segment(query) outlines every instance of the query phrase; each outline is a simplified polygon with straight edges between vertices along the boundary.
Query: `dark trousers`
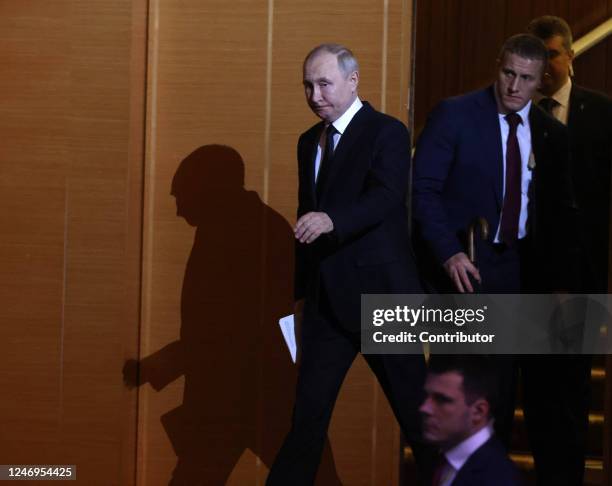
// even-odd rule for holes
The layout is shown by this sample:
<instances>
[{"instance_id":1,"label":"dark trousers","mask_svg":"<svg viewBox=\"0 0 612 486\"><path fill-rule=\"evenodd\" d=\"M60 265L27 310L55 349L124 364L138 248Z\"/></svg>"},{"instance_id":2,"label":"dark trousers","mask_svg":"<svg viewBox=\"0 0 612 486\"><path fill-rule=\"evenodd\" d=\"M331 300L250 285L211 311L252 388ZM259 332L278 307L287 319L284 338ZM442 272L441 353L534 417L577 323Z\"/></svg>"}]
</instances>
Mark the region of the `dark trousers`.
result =
<instances>
[{"instance_id":1,"label":"dark trousers","mask_svg":"<svg viewBox=\"0 0 612 486\"><path fill-rule=\"evenodd\" d=\"M335 402L344 378L360 348L360 333L348 331L334 319L328 305L323 300L316 311L306 304L302 328L301 357L292 422L292 426L275 460L267 480L267 486L293 486L310 485L314 483ZM420 467L430 473L434 458L433 449L420 442L420 416L418 410L424 396L423 387L426 368L423 355L363 355L366 361L376 376L390 404Z\"/></svg>"},{"instance_id":2,"label":"dark trousers","mask_svg":"<svg viewBox=\"0 0 612 486\"><path fill-rule=\"evenodd\" d=\"M538 486L582 486L588 421L591 357L579 355L529 355L521 357L499 356L499 373L501 385L501 405L496 417L496 431L506 448L510 446L517 380L519 368L523 388L524 408L527 430L535 464ZM539 266L529 249L528 242L521 242L514 249L500 245L489 245L481 249L481 265L482 291L489 293L534 293L545 287L540 281Z\"/></svg>"},{"instance_id":3,"label":"dark trousers","mask_svg":"<svg viewBox=\"0 0 612 486\"><path fill-rule=\"evenodd\" d=\"M521 360L521 368L524 397L524 410L529 439L535 462L537 482L538 486L582 486L583 480L588 423L588 412L590 403L590 385L591 355L550 355L548 356L524 356Z\"/></svg>"}]
</instances>

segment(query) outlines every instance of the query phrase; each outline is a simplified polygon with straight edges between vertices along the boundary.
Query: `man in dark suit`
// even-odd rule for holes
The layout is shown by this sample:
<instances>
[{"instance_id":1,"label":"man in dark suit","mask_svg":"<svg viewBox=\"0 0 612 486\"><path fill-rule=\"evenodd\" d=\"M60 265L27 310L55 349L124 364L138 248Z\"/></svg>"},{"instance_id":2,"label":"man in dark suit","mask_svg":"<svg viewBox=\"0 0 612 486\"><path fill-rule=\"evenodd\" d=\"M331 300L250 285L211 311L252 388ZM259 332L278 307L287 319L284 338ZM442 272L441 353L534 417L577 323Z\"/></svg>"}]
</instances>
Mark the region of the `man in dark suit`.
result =
<instances>
[{"instance_id":1,"label":"man in dark suit","mask_svg":"<svg viewBox=\"0 0 612 486\"><path fill-rule=\"evenodd\" d=\"M577 85L572 81L574 52L572 48L572 35L569 25L561 18L547 15L535 19L528 25L528 31L542 40L548 49L549 61L539 91L535 96L535 101L559 121L567 126L570 140L571 170L576 200L581 213L585 261L582 270L583 290L592 293L606 293L608 288L609 217L610 199L610 169L612 162L612 100L607 96Z\"/></svg>"},{"instance_id":2,"label":"man in dark suit","mask_svg":"<svg viewBox=\"0 0 612 486\"><path fill-rule=\"evenodd\" d=\"M542 292L574 289L576 248L574 241L576 214L570 182L566 128L531 102L547 63L547 49L535 36L521 34L508 39L501 48L495 84L491 87L441 102L432 112L417 145L413 189L417 240L421 248L420 259L431 283L440 291L472 292L477 283L483 292L496 293ZM514 393L517 368L511 357L498 359L503 405L496 417L496 429L502 441L509 446L514 404ZM466 255L468 227L479 217L484 217L490 229L488 238L476 246L476 265ZM525 365L522 375L526 376L532 371Z\"/></svg>"},{"instance_id":3,"label":"man in dark suit","mask_svg":"<svg viewBox=\"0 0 612 486\"><path fill-rule=\"evenodd\" d=\"M527 30L542 40L548 49L549 62L539 91L533 99L560 122L567 126L569 135L571 176L581 217L580 235L582 251L581 269L582 291L590 293L606 293L608 277L610 182L612 158L612 101L604 95L578 86L572 82L574 52L572 48L572 33L567 23L561 18L548 15L531 20ZM582 485L587 437L590 389L591 355L570 356L548 357L545 366L539 366L542 375L532 374L525 384L525 393L538 396L525 411L528 423L532 422L530 439L536 462L539 484Z\"/></svg>"},{"instance_id":4,"label":"man in dark suit","mask_svg":"<svg viewBox=\"0 0 612 486\"><path fill-rule=\"evenodd\" d=\"M498 400L498 383L490 358L479 356L433 356L430 361L425 387L426 397L420 408L423 419L423 432L425 439L440 448L440 459L433 478L432 486L516 486L520 485L519 474L514 465L509 459L501 442L495 437L492 424L493 412Z\"/></svg>"},{"instance_id":5,"label":"man in dark suit","mask_svg":"<svg viewBox=\"0 0 612 486\"><path fill-rule=\"evenodd\" d=\"M571 234L567 228L568 214L575 218L568 166L567 138L565 128L531 103L531 98L538 88L547 57L546 49L538 39L528 35L517 35L507 40L500 52L496 82L493 86L461 96L444 100L434 108L417 143L413 186L414 212L418 242L430 258L424 258L430 279L438 290L472 292L474 280L487 292L517 292L533 286L535 275L524 275L530 268L520 263L523 257L542 256L537 265L539 276L546 276L547 283L537 279L540 284L550 283L552 275L567 275L558 270L561 257L570 249L566 243ZM477 217L484 217L491 229L489 239L477 247L478 268L466 257L467 229ZM570 285L564 281L557 285Z\"/></svg>"},{"instance_id":6,"label":"man in dark suit","mask_svg":"<svg viewBox=\"0 0 612 486\"><path fill-rule=\"evenodd\" d=\"M360 348L360 295L366 293L412 293L421 291L408 237L406 199L409 175L410 143L408 132L402 122L376 111L358 97L359 68L351 51L341 45L327 44L317 47L306 56L303 68L303 82L308 105L322 121L301 135L298 145L299 183L298 220L295 227L296 247L295 295L297 303L296 318L303 312L301 331L301 356L292 427L268 476L268 485L310 485L314 481L333 407L343 380ZM364 357L377 377L409 442L419 460L418 438L420 425L418 409L422 396L425 369L424 356L370 355Z\"/></svg>"}]
</instances>

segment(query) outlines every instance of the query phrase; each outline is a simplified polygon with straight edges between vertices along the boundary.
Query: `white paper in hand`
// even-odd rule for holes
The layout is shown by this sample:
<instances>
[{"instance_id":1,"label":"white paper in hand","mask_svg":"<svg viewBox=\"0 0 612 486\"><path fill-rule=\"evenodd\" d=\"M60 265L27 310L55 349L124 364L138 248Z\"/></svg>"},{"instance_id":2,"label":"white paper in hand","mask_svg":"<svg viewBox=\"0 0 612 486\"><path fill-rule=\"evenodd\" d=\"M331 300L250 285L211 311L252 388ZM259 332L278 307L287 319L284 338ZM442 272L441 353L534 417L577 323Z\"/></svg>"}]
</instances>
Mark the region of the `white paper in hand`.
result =
<instances>
[{"instance_id":1,"label":"white paper in hand","mask_svg":"<svg viewBox=\"0 0 612 486\"><path fill-rule=\"evenodd\" d=\"M296 363L296 358L297 350L295 334L294 315L290 315L284 317L279 320L279 325L281 329L284 339L288 348L293 362Z\"/></svg>"}]
</instances>

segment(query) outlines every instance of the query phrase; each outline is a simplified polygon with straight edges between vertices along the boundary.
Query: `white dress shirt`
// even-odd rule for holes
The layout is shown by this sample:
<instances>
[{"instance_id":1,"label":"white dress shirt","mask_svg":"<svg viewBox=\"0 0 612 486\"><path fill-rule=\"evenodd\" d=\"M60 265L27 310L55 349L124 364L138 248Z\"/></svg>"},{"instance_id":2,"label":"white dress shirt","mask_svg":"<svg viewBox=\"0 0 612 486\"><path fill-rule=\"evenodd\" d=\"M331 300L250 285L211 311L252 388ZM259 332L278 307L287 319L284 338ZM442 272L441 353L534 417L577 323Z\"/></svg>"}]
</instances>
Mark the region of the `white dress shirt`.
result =
<instances>
[{"instance_id":1,"label":"white dress shirt","mask_svg":"<svg viewBox=\"0 0 612 486\"><path fill-rule=\"evenodd\" d=\"M334 151L337 146L341 137L354 116L363 105L358 96L345 112L336 120L332 124L337 132L333 137L334 145ZM315 182L317 179L319 170L323 152L324 152L325 138L323 135L325 132L324 130L320 138L315 159Z\"/></svg>"},{"instance_id":2,"label":"white dress shirt","mask_svg":"<svg viewBox=\"0 0 612 486\"><path fill-rule=\"evenodd\" d=\"M569 110L570 95L572 84L571 79L569 76L566 83L556 92L550 98L554 99L557 103L552 110L552 115L559 121L567 126ZM539 103L541 99L546 98L541 93L537 93L534 97L534 102Z\"/></svg>"},{"instance_id":3,"label":"white dress shirt","mask_svg":"<svg viewBox=\"0 0 612 486\"><path fill-rule=\"evenodd\" d=\"M521 157L521 206L519 219L518 238L520 239L525 237L527 233L526 227L528 214L527 214L529 199L529 187L531 182L533 169L529 167L529 160L532 153L531 134L529 120L529 113L531 106L531 100L517 113L521 118L522 122L517 126L517 137L519 145ZM507 139L509 132L509 124L505 118L506 114L498 114L501 136L501 142L503 158L502 177L503 175L502 198L505 194L506 158ZM500 241L500 233L503 211L502 211L494 240L498 244Z\"/></svg>"},{"instance_id":4,"label":"white dress shirt","mask_svg":"<svg viewBox=\"0 0 612 486\"><path fill-rule=\"evenodd\" d=\"M444 455L447 461L446 469L442 474L442 481L439 486L450 486L456 477L458 472L464 465L472 454L485 443L488 441L493 434L493 425L490 423L469 437L459 444L451 449L445 452Z\"/></svg>"}]
</instances>

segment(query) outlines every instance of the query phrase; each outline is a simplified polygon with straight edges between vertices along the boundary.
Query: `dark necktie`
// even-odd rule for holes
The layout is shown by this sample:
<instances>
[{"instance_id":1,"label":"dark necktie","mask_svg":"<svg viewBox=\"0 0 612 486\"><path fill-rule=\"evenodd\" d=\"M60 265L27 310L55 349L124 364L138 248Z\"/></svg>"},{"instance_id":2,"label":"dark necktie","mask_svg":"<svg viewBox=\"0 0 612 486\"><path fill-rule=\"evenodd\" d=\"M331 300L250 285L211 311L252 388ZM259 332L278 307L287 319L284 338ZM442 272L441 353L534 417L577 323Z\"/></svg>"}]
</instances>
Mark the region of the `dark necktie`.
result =
<instances>
[{"instance_id":1,"label":"dark necktie","mask_svg":"<svg viewBox=\"0 0 612 486\"><path fill-rule=\"evenodd\" d=\"M442 454L439 458L436 465L433 476L432 481L432 486L441 486L448 477L452 470L452 469L445 456Z\"/></svg>"},{"instance_id":2,"label":"dark necktie","mask_svg":"<svg viewBox=\"0 0 612 486\"><path fill-rule=\"evenodd\" d=\"M334 143L333 136L338 133L333 124L329 124L325 130L325 143L324 152L319 166L319 170L316 181L316 187L317 197L320 197L321 188L322 188L329 173L330 167L332 163L334 154Z\"/></svg>"},{"instance_id":3,"label":"dark necktie","mask_svg":"<svg viewBox=\"0 0 612 486\"><path fill-rule=\"evenodd\" d=\"M538 105L543 109L549 114L552 116L553 114L553 109L559 104L555 99L551 98L546 97L548 98L543 98L539 101Z\"/></svg>"},{"instance_id":4,"label":"dark necktie","mask_svg":"<svg viewBox=\"0 0 612 486\"><path fill-rule=\"evenodd\" d=\"M506 152L505 190L500 231L500 240L510 246L515 243L518 237L518 230L521 205L521 157L517 134L517 130L518 124L522 122L521 116L516 113L509 113L505 118L509 125L509 131L507 139Z\"/></svg>"}]
</instances>

